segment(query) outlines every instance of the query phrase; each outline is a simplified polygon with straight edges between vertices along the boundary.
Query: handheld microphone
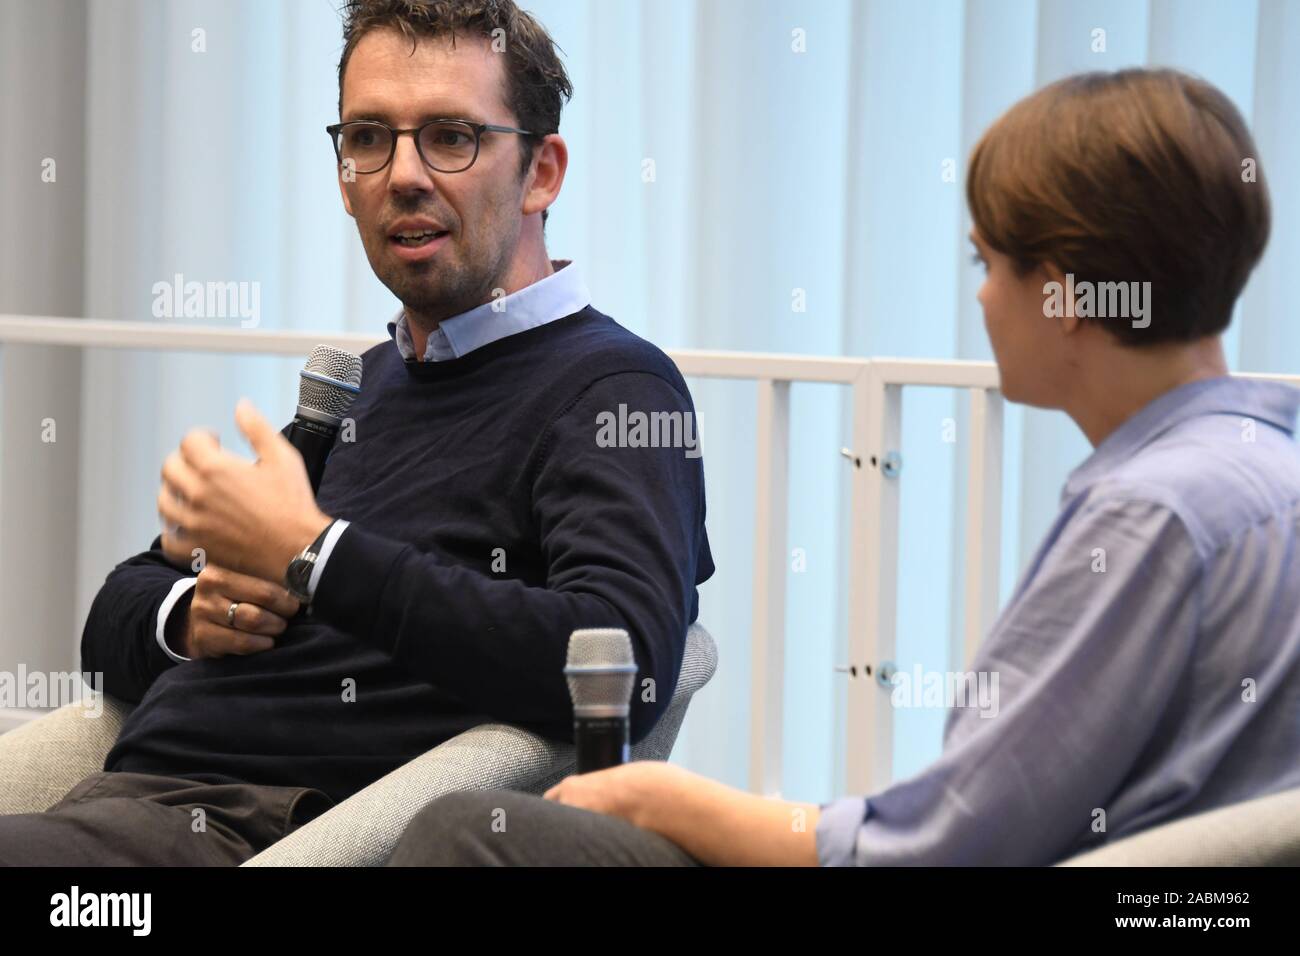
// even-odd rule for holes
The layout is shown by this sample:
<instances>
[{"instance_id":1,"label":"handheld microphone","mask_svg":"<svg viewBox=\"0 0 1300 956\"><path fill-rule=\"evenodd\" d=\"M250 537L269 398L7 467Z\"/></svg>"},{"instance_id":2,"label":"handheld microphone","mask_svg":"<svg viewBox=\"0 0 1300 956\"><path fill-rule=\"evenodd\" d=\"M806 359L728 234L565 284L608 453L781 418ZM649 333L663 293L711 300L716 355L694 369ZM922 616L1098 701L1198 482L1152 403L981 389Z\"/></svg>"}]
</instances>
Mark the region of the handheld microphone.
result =
<instances>
[{"instance_id":1,"label":"handheld microphone","mask_svg":"<svg viewBox=\"0 0 1300 956\"><path fill-rule=\"evenodd\" d=\"M569 640L565 673L574 710L574 736L577 759L576 773L581 774L626 763L629 758L629 721L630 701L636 676L636 666L628 633L623 629L596 628L575 630Z\"/></svg>"},{"instance_id":2,"label":"handheld microphone","mask_svg":"<svg viewBox=\"0 0 1300 956\"><path fill-rule=\"evenodd\" d=\"M305 367L300 373L299 402L287 435L288 440L301 454L305 462L313 493L318 491L328 454L333 445L344 417L360 391L363 364L360 356L322 344L313 348Z\"/></svg>"}]
</instances>

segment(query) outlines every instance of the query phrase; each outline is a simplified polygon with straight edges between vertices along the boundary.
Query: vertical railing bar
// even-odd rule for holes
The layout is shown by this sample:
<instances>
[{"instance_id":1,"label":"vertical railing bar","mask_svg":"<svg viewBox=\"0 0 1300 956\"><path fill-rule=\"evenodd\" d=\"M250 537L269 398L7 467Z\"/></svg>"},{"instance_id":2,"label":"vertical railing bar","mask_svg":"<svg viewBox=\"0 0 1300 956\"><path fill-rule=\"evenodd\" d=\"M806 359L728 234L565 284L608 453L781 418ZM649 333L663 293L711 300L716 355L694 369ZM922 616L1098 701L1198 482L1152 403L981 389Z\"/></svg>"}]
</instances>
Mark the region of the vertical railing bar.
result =
<instances>
[{"instance_id":1,"label":"vertical railing bar","mask_svg":"<svg viewBox=\"0 0 1300 956\"><path fill-rule=\"evenodd\" d=\"M786 552L788 520L789 426L789 380L760 379L758 383L757 420L757 458L751 642L751 709L749 785L752 792L767 795L780 794L782 769L784 664L785 656Z\"/></svg>"},{"instance_id":2,"label":"vertical railing bar","mask_svg":"<svg viewBox=\"0 0 1300 956\"><path fill-rule=\"evenodd\" d=\"M888 783L892 776L893 715L888 691L876 684L882 666L892 660L896 641L897 569L899 505L899 478L884 475L885 456L900 449L901 417L901 386L886 384L868 360L853 387L854 454L861 462L856 464L852 506L848 708L846 733L845 780L849 793L868 793Z\"/></svg>"},{"instance_id":3,"label":"vertical railing bar","mask_svg":"<svg viewBox=\"0 0 1300 956\"><path fill-rule=\"evenodd\" d=\"M960 660L967 667L995 619L999 593L1002 475L1003 410L1001 394L988 388L970 388L970 437L964 559L965 569L963 637Z\"/></svg>"}]
</instances>

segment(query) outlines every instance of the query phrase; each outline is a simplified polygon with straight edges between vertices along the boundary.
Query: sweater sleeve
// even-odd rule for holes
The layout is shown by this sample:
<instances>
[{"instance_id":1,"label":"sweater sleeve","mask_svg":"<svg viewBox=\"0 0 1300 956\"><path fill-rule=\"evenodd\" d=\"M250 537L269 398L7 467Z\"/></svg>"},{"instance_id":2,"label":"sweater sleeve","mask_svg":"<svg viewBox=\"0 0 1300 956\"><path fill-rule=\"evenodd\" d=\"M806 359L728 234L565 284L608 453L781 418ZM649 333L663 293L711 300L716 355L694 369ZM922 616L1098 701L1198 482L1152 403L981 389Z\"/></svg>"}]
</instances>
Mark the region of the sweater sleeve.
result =
<instances>
[{"instance_id":1,"label":"sweater sleeve","mask_svg":"<svg viewBox=\"0 0 1300 956\"><path fill-rule=\"evenodd\" d=\"M83 671L103 674L100 689L112 696L130 703L138 703L156 678L165 670L175 665L158 643L157 636L160 609L178 579L193 576L170 563L164 554L159 535L148 550L123 561L112 570L96 595L85 622L81 643L81 658ZM174 615L190 599L191 593L180 598L172 610Z\"/></svg>"},{"instance_id":2,"label":"sweater sleeve","mask_svg":"<svg viewBox=\"0 0 1300 956\"><path fill-rule=\"evenodd\" d=\"M533 586L446 563L403 542L387 539L354 522L338 539L312 604L315 617L387 652L404 670L499 720L528 725L555 739L572 740L572 708L563 674L569 636L578 627L620 627L629 631L638 668L630 721L631 740L639 741L651 730L671 699L682 661L686 631L697 610L695 583L704 537L703 468L697 447L607 447L598 438L599 415L618 415L620 404L632 411L676 413L694 436L694 415L689 399L665 380L651 373L625 372L604 377L586 389L551 424L530 473L532 514L547 572L546 586Z\"/></svg>"}]
</instances>

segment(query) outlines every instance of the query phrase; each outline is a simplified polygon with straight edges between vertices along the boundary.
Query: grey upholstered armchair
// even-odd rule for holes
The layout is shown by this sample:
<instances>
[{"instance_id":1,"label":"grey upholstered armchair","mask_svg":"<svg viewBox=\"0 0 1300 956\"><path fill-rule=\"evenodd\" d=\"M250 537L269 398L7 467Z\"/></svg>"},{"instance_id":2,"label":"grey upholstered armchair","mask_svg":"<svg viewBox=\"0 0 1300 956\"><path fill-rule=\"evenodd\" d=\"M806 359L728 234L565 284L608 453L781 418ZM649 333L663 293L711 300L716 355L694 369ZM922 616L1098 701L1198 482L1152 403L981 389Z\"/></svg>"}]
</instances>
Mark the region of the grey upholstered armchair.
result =
<instances>
[{"instance_id":1,"label":"grey upholstered armchair","mask_svg":"<svg viewBox=\"0 0 1300 956\"><path fill-rule=\"evenodd\" d=\"M443 794L465 790L506 789L540 793L573 771L573 746L549 741L520 728L502 724L484 724L458 735L381 778L245 863L249 866L297 866L380 865L386 862L409 821L429 803ZM86 720L83 704L69 704L0 736L0 814L42 811L57 802L77 781L99 770L132 706L105 696L100 717ZM669 756L692 695L707 683L717 667L717 650L707 630L695 623L688 630L684 662L670 705L650 734L632 749L634 758L664 760Z\"/></svg>"},{"instance_id":2,"label":"grey upholstered armchair","mask_svg":"<svg viewBox=\"0 0 1300 956\"><path fill-rule=\"evenodd\" d=\"M1063 861L1059 866L1125 867L1144 866L1300 866L1300 788L1293 788L1168 822Z\"/></svg>"}]
</instances>

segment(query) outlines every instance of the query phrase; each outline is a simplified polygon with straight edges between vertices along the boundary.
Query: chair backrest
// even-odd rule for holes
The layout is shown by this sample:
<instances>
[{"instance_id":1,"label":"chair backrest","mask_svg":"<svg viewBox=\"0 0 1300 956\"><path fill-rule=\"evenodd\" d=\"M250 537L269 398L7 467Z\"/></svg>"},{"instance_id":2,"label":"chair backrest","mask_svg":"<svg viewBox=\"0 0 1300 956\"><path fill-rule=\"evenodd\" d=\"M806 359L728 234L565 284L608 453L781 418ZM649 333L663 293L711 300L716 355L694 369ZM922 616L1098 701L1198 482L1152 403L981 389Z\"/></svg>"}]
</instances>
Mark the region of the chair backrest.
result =
<instances>
[{"instance_id":1,"label":"chair backrest","mask_svg":"<svg viewBox=\"0 0 1300 956\"><path fill-rule=\"evenodd\" d=\"M1300 866L1300 788L1293 788L1169 822L1063 861L1061 866Z\"/></svg>"}]
</instances>

